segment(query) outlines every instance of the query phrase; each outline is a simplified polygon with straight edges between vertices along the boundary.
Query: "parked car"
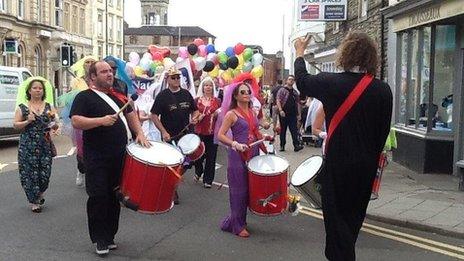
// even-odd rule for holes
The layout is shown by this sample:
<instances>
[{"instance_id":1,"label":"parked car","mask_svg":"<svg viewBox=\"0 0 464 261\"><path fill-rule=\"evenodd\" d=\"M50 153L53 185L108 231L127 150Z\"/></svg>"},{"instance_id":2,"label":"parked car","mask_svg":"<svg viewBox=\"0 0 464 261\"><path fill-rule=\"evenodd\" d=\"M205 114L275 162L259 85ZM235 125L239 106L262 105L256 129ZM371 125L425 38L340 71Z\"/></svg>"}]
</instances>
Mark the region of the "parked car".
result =
<instances>
[{"instance_id":1,"label":"parked car","mask_svg":"<svg viewBox=\"0 0 464 261\"><path fill-rule=\"evenodd\" d=\"M13 128L14 117L15 111L15 106L18 88L21 83L28 78L32 76L31 72L26 68L20 68L12 67L0 66L0 139L3 139L18 136L19 132Z\"/></svg>"}]
</instances>

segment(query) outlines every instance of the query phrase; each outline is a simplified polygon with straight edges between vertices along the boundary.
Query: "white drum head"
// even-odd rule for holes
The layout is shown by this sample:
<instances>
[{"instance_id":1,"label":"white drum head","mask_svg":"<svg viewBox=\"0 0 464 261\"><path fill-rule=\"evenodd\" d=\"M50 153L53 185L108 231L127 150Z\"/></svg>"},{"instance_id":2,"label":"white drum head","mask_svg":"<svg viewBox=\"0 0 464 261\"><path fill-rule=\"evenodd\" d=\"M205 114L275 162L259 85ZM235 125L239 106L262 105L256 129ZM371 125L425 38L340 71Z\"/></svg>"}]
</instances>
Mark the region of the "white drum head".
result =
<instances>
[{"instance_id":1,"label":"white drum head","mask_svg":"<svg viewBox=\"0 0 464 261\"><path fill-rule=\"evenodd\" d=\"M199 136L194 134L186 134L186 135L182 137L179 141L177 145L181 148L182 152L186 155L188 155L194 152L199 146L201 141Z\"/></svg>"},{"instance_id":2,"label":"white drum head","mask_svg":"<svg viewBox=\"0 0 464 261\"><path fill-rule=\"evenodd\" d=\"M283 172L287 170L289 166L288 161L283 158L273 155L262 155L253 157L247 164L249 170L255 173L265 175L278 174Z\"/></svg>"},{"instance_id":3,"label":"white drum head","mask_svg":"<svg viewBox=\"0 0 464 261\"><path fill-rule=\"evenodd\" d=\"M153 164L160 165L176 165L180 164L184 161L184 157L180 151L179 151L173 146L169 144L155 141L149 141L153 145L149 148L146 148L136 143L132 143L127 146L127 151L134 157L141 161Z\"/></svg>"},{"instance_id":4,"label":"white drum head","mask_svg":"<svg viewBox=\"0 0 464 261\"><path fill-rule=\"evenodd\" d=\"M294 186L300 186L308 181L314 177L314 176L318 171L322 165L324 159L320 156L312 156L299 165L293 174L291 178L291 184Z\"/></svg>"}]
</instances>

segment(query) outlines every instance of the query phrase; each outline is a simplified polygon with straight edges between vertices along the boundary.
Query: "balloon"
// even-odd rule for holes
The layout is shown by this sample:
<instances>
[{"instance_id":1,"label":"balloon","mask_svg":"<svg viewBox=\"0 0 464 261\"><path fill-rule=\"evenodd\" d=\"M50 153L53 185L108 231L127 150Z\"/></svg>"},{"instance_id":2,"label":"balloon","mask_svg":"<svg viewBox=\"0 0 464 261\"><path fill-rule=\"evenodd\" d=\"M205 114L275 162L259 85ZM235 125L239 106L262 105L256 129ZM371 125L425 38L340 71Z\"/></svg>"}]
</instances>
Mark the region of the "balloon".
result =
<instances>
[{"instance_id":1,"label":"balloon","mask_svg":"<svg viewBox=\"0 0 464 261\"><path fill-rule=\"evenodd\" d=\"M215 46L211 44L208 44L206 47L207 53L210 54L208 53L213 53L217 52L215 50Z\"/></svg>"},{"instance_id":2,"label":"balloon","mask_svg":"<svg viewBox=\"0 0 464 261\"><path fill-rule=\"evenodd\" d=\"M237 43L234 48L234 51L236 55L238 55L242 53L245 49L245 46L241 43Z\"/></svg>"},{"instance_id":3,"label":"balloon","mask_svg":"<svg viewBox=\"0 0 464 261\"><path fill-rule=\"evenodd\" d=\"M232 47L228 47L225 52L227 56L228 56L230 57L235 55L234 48Z\"/></svg>"},{"instance_id":4,"label":"balloon","mask_svg":"<svg viewBox=\"0 0 464 261\"><path fill-rule=\"evenodd\" d=\"M153 60L160 61L164 60L163 59L163 55L159 52L155 52L151 55L153 56Z\"/></svg>"},{"instance_id":5,"label":"balloon","mask_svg":"<svg viewBox=\"0 0 464 261\"><path fill-rule=\"evenodd\" d=\"M192 73L194 73L196 70L196 66L193 60L194 59L189 59L189 61Z\"/></svg>"},{"instance_id":6,"label":"balloon","mask_svg":"<svg viewBox=\"0 0 464 261\"><path fill-rule=\"evenodd\" d=\"M242 70L244 72L250 72L253 68L253 64L249 61L248 61L244 63Z\"/></svg>"},{"instance_id":7,"label":"balloon","mask_svg":"<svg viewBox=\"0 0 464 261\"><path fill-rule=\"evenodd\" d=\"M153 62L152 60L147 57L143 57L140 61L139 67L140 66L143 70L147 71L150 70L151 66L151 65Z\"/></svg>"},{"instance_id":8,"label":"balloon","mask_svg":"<svg viewBox=\"0 0 464 261\"><path fill-rule=\"evenodd\" d=\"M138 64L140 60L140 57L138 53L134 52L130 52L129 57L129 62L130 62L135 65L139 65Z\"/></svg>"},{"instance_id":9,"label":"balloon","mask_svg":"<svg viewBox=\"0 0 464 261\"><path fill-rule=\"evenodd\" d=\"M145 52L142 57L142 59L147 58L150 60L154 59L153 58L152 56L149 52Z\"/></svg>"},{"instance_id":10,"label":"balloon","mask_svg":"<svg viewBox=\"0 0 464 261\"><path fill-rule=\"evenodd\" d=\"M205 65L203 69L205 72L209 72L213 71L214 67L215 69L215 64L211 61L206 61Z\"/></svg>"},{"instance_id":11,"label":"balloon","mask_svg":"<svg viewBox=\"0 0 464 261\"><path fill-rule=\"evenodd\" d=\"M202 45L204 45L204 41L200 38L197 38L192 42L198 47Z\"/></svg>"},{"instance_id":12,"label":"balloon","mask_svg":"<svg viewBox=\"0 0 464 261\"><path fill-rule=\"evenodd\" d=\"M237 68L238 69L234 69L233 72L232 71L234 77L235 77L241 73L243 72L241 70Z\"/></svg>"},{"instance_id":13,"label":"balloon","mask_svg":"<svg viewBox=\"0 0 464 261\"><path fill-rule=\"evenodd\" d=\"M256 66L260 65L263 61L263 57L260 53L257 53L253 54L252 58L252 62L254 66Z\"/></svg>"},{"instance_id":14,"label":"balloon","mask_svg":"<svg viewBox=\"0 0 464 261\"><path fill-rule=\"evenodd\" d=\"M179 63L183 61L184 59L185 61L185 59L181 57L177 57L176 59L176 63Z\"/></svg>"},{"instance_id":15,"label":"balloon","mask_svg":"<svg viewBox=\"0 0 464 261\"><path fill-rule=\"evenodd\" d=\"M257 65L259 66L254 67L251 72L251 73L255 78L259 78L263 76L264 72L264 69L262 65Z\"/></svg>"},{"instance_id":16,"label":"balloon","mask_svg":"<svg viewBox=\"0 0 464 261\"><path fill-rule=\"evenodd\" d=\"M207 56L207 60L210 61L212 61L216 66L219 62L217 54L213 53L209 53Z\"/></svg>"},{"instance_id":17,"label":"balloon","mask_svg":"<svg viewBox=\"0 0 464 261\"><path fill-rule=\"evenodd\" d=\"M227 70L228 68L227 64L223 63L220 63L219 66L220 69L223 70Z\"/></svg>"},{"instance_id":18,"label":"balloon","mask_svg":"<svg viewBox=\"0 0 464 261\"><path fill-rule=\"evenodd\" d=\"M242 54L245 61L249 61L252 57L253 56L253 52L251 48L246 48L243 52L243 54Z\"/></svg>"},{"instance_id":19,"label":"balloon","mask_svg":"<svg viewBox=\"0 0 464 261\"><path fill-rule=\"evenodd\" d=\"M175 63L172 59L168 57L169 58L164 58L163 60L163 64L165 68L170 68L175 65Z\"/></svg>"},{"instance_id":20,"label":"balloon","mask_svg":"<svg viewBox=\"0 0 464 261\"><path fill-rule=\"evenodd\" d=\"M227 82L230 82L231 81L233 77L232 75L232 71L231 70L228 70L224 71L221 77Z\"/></svg>"},{"instance_id":21,"label":"balloon","mask_svg":"<svg viewBox=\"0 0 464 261\"><path fill-rule=\"evenodd\" d=\"M140 77L141 76L145 73L144 70L145 69L143 69L139 66L135 66L134 69L134 73L135 75Z\"/></svg>"},{"instance_id":22,"label":"balloon","mask_svg":"<svg viewBox=\"0 0 464 261\"><path fill-rule=\"evenodd\" d=\"M233 56L229 57L229 58L227 62L227 66L232 69L236 69L239 64L239 61L237 57L236 56Z\"/></svg>"},{"instance_id":23,"label":"balloon","mask_svg":"<svg viewBox=\"0 0 464 261\"><path fill-rule=\"evenodd\" d=\"M206 63L206 59L203 57L196 57L195 59L194 57L194 61L196 70L200 71L205 67Z\"/></svg>"},{"instance_id":24,"label":"balloon","mask_svg":"<svg viewBox=\"0 0 464 261\"><path fill-rule=\"evenodd\" d=\"M159 74L163 72L164 70L164 66L160 65L161 66L157 66L156 69L156 73Z\"/></svg>"},{"instance_id":25,"label":"balloon","mask_svg":"<svg viewBox=\"0 0 464 261\"><path fill-rule=\"evenodd\" d=\"M242 66L242 68L244 64L244 60L243 55L237 55L237 56L239 63L239 67Z\"/></svg>"},{"instance_id":26,"label":"balloon","mask_svg":"<svg viewBox=\"0 0 464 261\"><path fill-rule=\"evenodd\" d=\"M206 57L207 54L206 47L205 45L202 45L198 46L198 55L204 57Z\"/></svg>"},{"instance_id":27,"label":"balloon","mask_svg":"<svg viewBox=\"0 0 464 261\"><path fill-rule=\"evenodd\" d=\"M193 56L194 55L198 52L198 48L195 44L191 43L193 44L189 44L187 47L188 53Z\"/></svg>"},{"instance_id":28,"label":"balloon","mask_svg":"<svg viewBox=\"0 0 464 261\"><path fill-rule=\"evenodd\" d=\"M156 63L153 62L150 67L150 70L155 73L156 71L157 66Z\"/></svg>"},{"instance_id":29,"label":"balloon","mask_svg":"<svg viewBox=\"0 0 464 261\"><path fill-rule=\"evenodd\" d=\"M179 47L179 49L178 56L185 59L186 58L188 58L188 52L187 47Z\"/></svg>"},{"instance_id":30,"label":"balloon","mask_svg":"<svg viewBox=\"0 0 464 261\"><path fill-rule=\"evenodd\" d=\"M171 55L171 50L167 47L161 47L154 45L149 45L148 48L149 52L153 55L153 53L158 52L162 54L163 58L167 57Z\"/></svg>"},{"instance_id":31,"label":"balloon","mask_svg":"<svg viewBox=\"0 0 464 261\"><path fill-rule=\"evenodd\" d=\"M212 71L209 72L208 75L213 78L216 78L219 74L219 67L217 66L215 66Z\"/></svg>"},{"instance_id":32,"label":"balloon","mask_svg":"<svg viewBox=\"0 0 464 261\"><path fill-rule=\"evenodd\" d=\"M219 62L223 64L227 62L228 58L227 54L224 52L219 52L218 54L218 58Z\"/></svg>"}]
</instances>

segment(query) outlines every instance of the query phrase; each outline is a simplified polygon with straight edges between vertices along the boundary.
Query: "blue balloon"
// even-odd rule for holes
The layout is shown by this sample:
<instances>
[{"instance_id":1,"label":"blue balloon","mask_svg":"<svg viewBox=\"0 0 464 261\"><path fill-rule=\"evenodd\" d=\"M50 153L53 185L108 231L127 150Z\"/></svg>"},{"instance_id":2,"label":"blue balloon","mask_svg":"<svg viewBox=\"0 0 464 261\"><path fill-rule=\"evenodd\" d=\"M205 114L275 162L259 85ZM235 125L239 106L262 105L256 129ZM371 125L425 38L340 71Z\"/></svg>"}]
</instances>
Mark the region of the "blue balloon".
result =
<instances>
[{"instance_id":1,"label":"blue balloon","mask_svg":"<svg viewBox=\"0 0 464 261\"><path fill-rule=\"evenodd\" d=\"M206 47L207 54L211 53L215 53L215 46L212 44L208 44Z\"/></svg>"},{"instance_id":2,"label":"blue balloon","mask_svg":"<svg viewBox=\"0 0 464 261\"><path fill-rule=\"evenodd\" d=\"M234 47L228 47L225 52L228 57L231 57L235 55Z\"/></svg>"}]
</instances>

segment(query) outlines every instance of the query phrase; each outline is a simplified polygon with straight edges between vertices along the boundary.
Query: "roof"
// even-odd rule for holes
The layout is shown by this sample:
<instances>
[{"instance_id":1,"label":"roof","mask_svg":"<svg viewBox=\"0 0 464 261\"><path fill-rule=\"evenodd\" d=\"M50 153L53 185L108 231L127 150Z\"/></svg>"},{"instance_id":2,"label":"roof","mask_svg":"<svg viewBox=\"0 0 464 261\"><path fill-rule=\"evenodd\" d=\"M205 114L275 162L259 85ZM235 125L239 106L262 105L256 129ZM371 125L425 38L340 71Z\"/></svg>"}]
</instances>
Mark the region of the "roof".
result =
<instances>
[{"instance_id":1,"label":"roof","mask_svg":"<svg viewBox=\"0 0 464 261\"><path fill-rule=\"evenodd\" d=\"M124 29L124 35L162 35L179 36L179 27L180 29L180 34L183 36L211 37L216 39L216 37L205 30L198 26L161 26L147 25L139 27L129 27Z\"/></svg>"}]
</instances>

